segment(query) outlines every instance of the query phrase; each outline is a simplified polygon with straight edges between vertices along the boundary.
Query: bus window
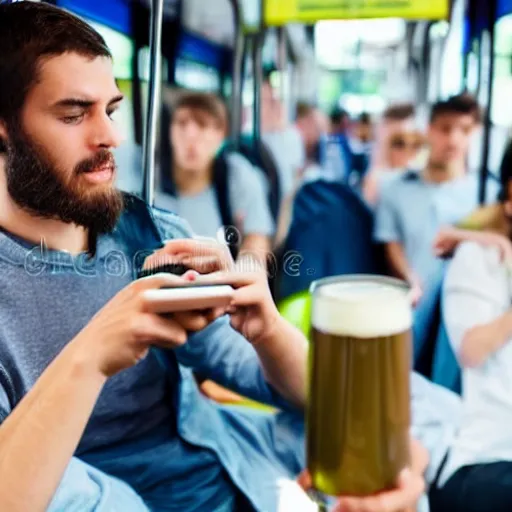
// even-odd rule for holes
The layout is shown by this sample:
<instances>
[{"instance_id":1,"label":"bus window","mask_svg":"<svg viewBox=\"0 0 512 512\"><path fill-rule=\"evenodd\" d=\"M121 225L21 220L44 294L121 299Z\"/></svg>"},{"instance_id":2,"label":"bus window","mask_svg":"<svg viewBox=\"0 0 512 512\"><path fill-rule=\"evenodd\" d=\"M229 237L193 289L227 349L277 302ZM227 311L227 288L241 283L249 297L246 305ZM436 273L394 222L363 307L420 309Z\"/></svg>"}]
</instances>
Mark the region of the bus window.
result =
<instances>
[{"instance_id":1,"label":"bus window","mask_svg":"<svg viewBox=\"0 0 512 512\"><path fill-rule=\"evenodd\" d=\"M221 78L218 71L215 68L204 65L204 64L178 58L176 62L175 73L175 79L176 85L187 89L208 92L218 93L221 89Z\"/></svg>"}]
</instances>

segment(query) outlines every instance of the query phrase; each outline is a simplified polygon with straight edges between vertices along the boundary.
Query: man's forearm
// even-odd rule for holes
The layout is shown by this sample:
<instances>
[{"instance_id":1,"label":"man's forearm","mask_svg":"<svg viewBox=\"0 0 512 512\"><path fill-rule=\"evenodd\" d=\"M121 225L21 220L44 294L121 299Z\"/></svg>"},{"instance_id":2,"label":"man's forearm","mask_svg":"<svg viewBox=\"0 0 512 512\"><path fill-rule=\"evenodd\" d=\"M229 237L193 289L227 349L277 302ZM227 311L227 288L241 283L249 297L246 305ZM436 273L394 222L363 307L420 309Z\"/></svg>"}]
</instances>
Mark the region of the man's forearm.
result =
<instances>
[{"instance_id":1,"label":"man's forearm","mask_svg":"<svg viewBox=\"0 0 512 512\"><path fill-rule=\"evenodd\" d=\"M386 252L387 260L389 264L394 275L402 279L409 280L411 276L411 270L406 258L403 248L399 242L388 242L385 248Z\"/></svg>"},{"instance_id":2,"label":"man's forearm","mask_svg":"<svg viewBox=\"0 0 512 512\"><path fill-rule=\"evenodd\" d=\"M255 260L263 266L263 268L266 268L267 259L271 250L271 244L270 239L268 236L257 234L249 234L244 239L240 250L240 254L237 260L248 259L250 262Z\"/></svg>"},{"instance_id":3,"label":"man's forearm","mask_svg":"<svg viewBox=\"0 0 512 512\"><path fill-rule=\"evenodd\" d=\"M268 336L254 344L268 381L281 395L295 405L303 408L306 403L308 342L301 332L285 320L279 316L275 327Z\"/></svg>"},{"instance_id":4,"label":"man's forearm","mask_svg":"<svg viewBox=\"0 0 512 512\"><path fill-rule=\"evenodd\" d=\"M34 387L17 406L0 427L0 510L42 512L46 510L58 486L66 468L77 446L104 383L105 378L74 352L69 344L39 378Z\"/></svg>"}]
</instances>

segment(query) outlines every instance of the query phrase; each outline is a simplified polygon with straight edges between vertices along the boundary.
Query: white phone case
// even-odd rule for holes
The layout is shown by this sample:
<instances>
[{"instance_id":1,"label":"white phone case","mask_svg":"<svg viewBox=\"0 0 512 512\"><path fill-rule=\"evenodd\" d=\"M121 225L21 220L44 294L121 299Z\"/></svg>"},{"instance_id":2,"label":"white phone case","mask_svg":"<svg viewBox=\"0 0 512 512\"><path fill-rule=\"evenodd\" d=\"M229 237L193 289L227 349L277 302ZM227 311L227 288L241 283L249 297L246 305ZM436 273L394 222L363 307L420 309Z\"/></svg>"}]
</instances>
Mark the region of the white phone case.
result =
<instances>
[{"instance_id":1,"label":"white phone case","mask_svg":"<svg viewBox=\"0 0 512 512\"><path fill-rule=\"evenodd\" d=\"M150 306L151 311L157 313L170 313L182 311L187 311L202 310L220 307L227 307L233 298L234 290L231 286L227 285L201 286L201 285L196 286L167 288L148 290L144 292L144 298Z\"/></svg>"}]
</instances>

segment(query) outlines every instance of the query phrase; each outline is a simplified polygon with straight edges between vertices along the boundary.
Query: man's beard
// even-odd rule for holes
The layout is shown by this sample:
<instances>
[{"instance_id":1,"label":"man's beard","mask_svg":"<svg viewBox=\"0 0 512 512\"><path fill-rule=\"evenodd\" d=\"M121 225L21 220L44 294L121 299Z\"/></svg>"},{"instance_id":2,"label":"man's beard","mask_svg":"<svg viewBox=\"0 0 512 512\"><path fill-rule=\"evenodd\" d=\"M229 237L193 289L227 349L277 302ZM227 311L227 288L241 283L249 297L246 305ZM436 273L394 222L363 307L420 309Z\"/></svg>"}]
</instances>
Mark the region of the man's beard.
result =
<instances>
[{"instance_id":1,"label":"man's beard","mask_svg":"<svg viewBox=\"0 0 512 512\"><path fill-rule=\"evenodd\" d=\"M97 186L89 185L81 178L82 174L110 165L115 170L115 163L112 153L107 150L101 150L93 157L77 164L69 177L59 171L48 156L46 151L30 140L20 128L10 132L7 147L6 175L8 192L13 201L21 208L34 216L47 219L53 219L82 226L88 230L91 237L113 231L123 209L123 198L121 193L112 186Z\"/></svg>"}]
</instances>

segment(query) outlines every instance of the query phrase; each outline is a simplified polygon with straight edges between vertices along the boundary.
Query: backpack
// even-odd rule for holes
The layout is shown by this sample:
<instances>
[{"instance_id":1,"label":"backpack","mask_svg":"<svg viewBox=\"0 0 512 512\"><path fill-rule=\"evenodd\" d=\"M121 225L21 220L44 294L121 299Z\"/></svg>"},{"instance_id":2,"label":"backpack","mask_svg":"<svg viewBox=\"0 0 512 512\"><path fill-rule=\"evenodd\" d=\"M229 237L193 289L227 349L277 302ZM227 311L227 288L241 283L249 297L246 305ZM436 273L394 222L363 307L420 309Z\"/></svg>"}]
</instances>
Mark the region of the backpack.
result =
<instances>
[{"instance_id":1,"label":"backpack","mask_svg":"<svg viewBox=\"0 0 512 512\"><path fill-rule=\"evenodd\" d=\"M298 293L307 290L313 281L324 277L347 274L386 274L386 266L384 256L381 249L373 240L373 214L359 196L347 185L340 182L319 179L303 185L296 195L289 232L283 247L283 259L278 278L276 294L279 301Z\"/></svg>"}]
</instances>

